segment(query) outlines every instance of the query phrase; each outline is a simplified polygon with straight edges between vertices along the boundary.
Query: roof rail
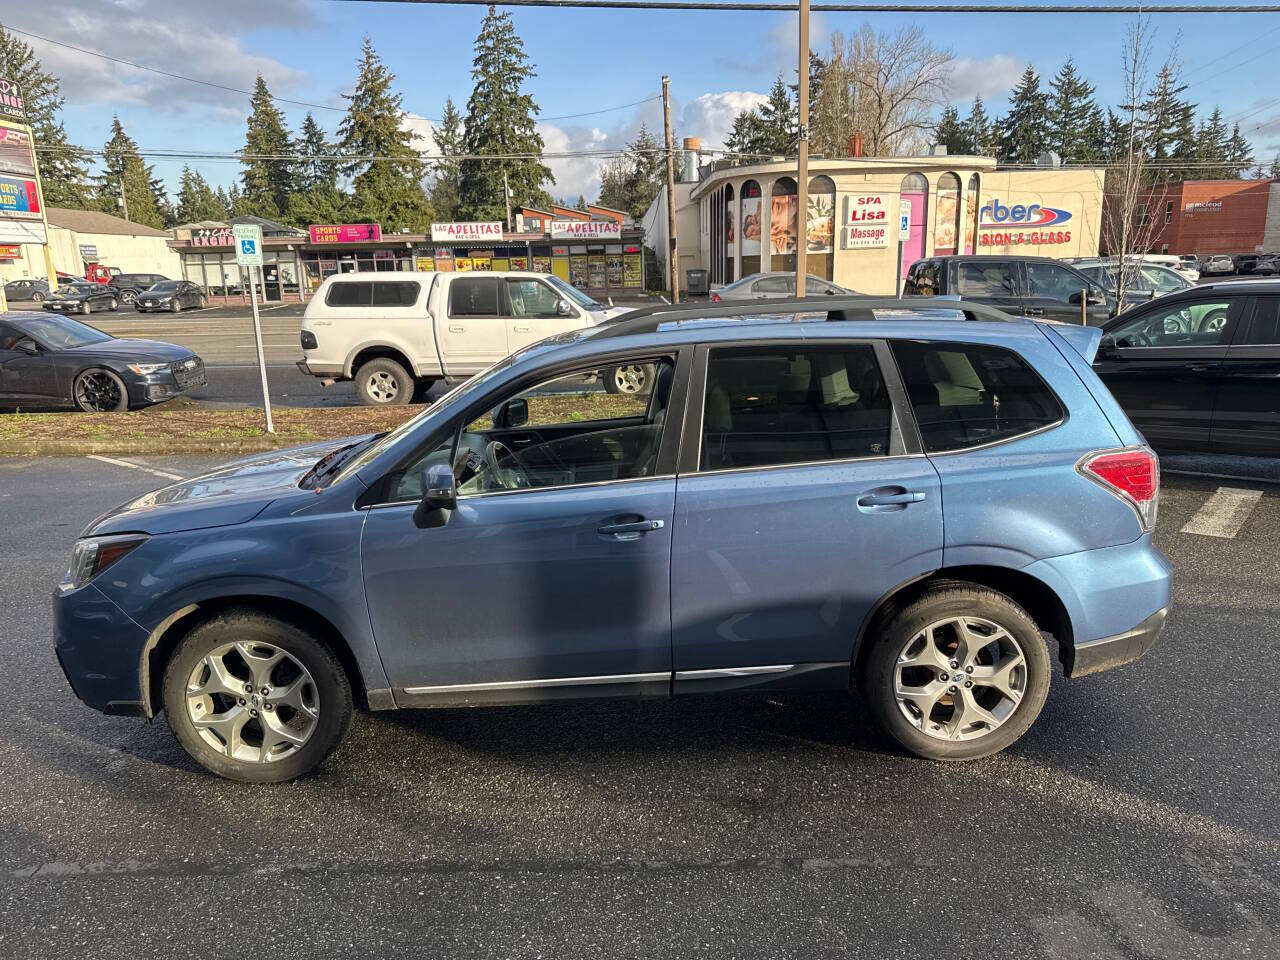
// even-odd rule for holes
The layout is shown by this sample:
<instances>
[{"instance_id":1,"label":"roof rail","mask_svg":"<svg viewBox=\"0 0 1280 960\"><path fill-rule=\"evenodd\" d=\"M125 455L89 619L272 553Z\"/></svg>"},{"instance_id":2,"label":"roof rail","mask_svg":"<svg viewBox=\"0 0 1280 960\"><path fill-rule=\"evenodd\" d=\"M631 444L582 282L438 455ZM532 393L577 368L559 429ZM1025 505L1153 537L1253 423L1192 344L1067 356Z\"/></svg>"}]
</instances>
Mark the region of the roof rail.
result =
<instances>
[{"instance_id":1,"label":"roof rail","mask_svg":"<svg viewBox=\"0 0 1280 960\"><path fill-rule=\"evenodd\" d=\"M947 310L961 312L967 321L1007 322L1027 319L1006 313L989 305L948 297L915 296L903 298L856 295L823 295L814 297L743 301L714 304L693 303L657 305L632 311L607 320L595 329L592 338L614 337L655 331L662 324L688 319L806 313L826 313L826 321L858 321L875 319L875 310Z\"/></svg>"}]
</instances>

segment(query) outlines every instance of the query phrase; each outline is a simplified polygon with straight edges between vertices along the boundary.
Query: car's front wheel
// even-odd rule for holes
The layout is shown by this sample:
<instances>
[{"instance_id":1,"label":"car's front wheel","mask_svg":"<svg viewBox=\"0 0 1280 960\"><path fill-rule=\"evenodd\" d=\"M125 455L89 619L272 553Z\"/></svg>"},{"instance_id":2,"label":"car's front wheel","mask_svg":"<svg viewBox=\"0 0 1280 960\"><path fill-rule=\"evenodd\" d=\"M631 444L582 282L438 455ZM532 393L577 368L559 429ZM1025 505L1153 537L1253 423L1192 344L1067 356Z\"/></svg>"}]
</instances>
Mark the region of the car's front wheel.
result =
<instances>
[{"instance_id":1,"label":"car's front wheel","mask_svg":"<svg viewBox=\"0 0 1280 960\"><path fill-rule=\"evenodd\" d=\"M113 297L109 302L108 307L110 311L114 312L118 310L118 301Z\"/></svg>"},{"instance_id":2,"label":"car's front wheel","mask_svg":"<svg viewBox=\"0 0 1280 960\"><path fill-rule=\"evenodd\" d=\"M976 584L947 583L934 586L890 618L869 652L861 677L862 692L876 721L899 745L918 756L938 760L965 760L987 756L1008 747L1026 732L1039 714L1050 686L1051 664L1045 642L1032 618L1006 595Z\"/></svg>"},{"instance_id":3,"label":"car's front wheel","mask_svg":"<svg viewBox=\"0 0 1280 960\"><path fill-rule=\"evenodd\" d=\"M89 315L91 312L91 305L87 299L80 304L79 311L82 315Z\"/></svg>"},{"instance_id":4,"label":"car's front wheel","mask_svg":"<svg viewBox=\"0 0 1280 960\"><path fill-rule=\"evenodd\" d=\"M78 409L85 412L121 412L128 409L129 399L127 389L122 379L112 371L104 369L92 369L81 372L76 378L73 384L73 400Z\"/></svg>"},{"instance_id":5,"label":"car's front wheel","mask_svg":"<svg viewBox=\"0 0 1280 960\"><path fill-rule=\"evenodd\" d=\"M327 645L296 625L250 610L229 610L197 626L180 643L167 664L163 680L163 701L169 725L185 751L205 769L229 779L258 783L287 781L310 772L338 747L350 724L353 707L351 685L344 668Z\"/></svg>"},{"instance_id":6,"label":"car's front wheel","mask_svg":"<svg viewBox=\"0 0 1280 960\"><path fill-rule=\"evenodd\" d=\"M131 304L135 302L137 298L136 292L127 290L122 292L121 297L121 301L126 304Z\"/></svg>"},{"instance_id":7,"label":"car's front wheel","mask_svg":"<svg viewBox=\"0 0 1280 960\"><path fill-rule=\"evenodd\" d=\"M37 291L32 294L32 301L37 304L41 303L44 298L43 294Z\"/></svg>"}]
</instances>

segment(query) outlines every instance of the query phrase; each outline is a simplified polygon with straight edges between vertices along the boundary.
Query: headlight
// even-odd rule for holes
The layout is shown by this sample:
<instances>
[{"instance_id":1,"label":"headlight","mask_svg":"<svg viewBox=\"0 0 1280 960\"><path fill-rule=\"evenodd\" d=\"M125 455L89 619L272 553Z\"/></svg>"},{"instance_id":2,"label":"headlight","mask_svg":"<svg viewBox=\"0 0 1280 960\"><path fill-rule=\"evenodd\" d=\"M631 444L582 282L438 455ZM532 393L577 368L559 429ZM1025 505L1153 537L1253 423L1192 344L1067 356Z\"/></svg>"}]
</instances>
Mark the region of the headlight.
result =
<instances>
[{"instance_id":1,"label":"headlight","mask_svg":"<svg viewBox=\"0 0 1280 960\"><path fill-rule=\"evenodd\" d=\"M73 548L71 563L67 578L72 589L79 588L148 539L145 535L133 534L89 538L78 540Z\"/></svg>"},{"instance_id":2,"label":"headlight","mask_svg":"<svg viewBox=\"0 0 1280 960\"><path fill-rule=\"evenodd\" d=\"M162 295L155 298L156 302L161 303L167 302L172 299L172 295Z\"/></svg>"},{"instance_id":3,"label":"headlight","mask_svg":"<svg viewBox=\"0 0 1280 960\"><path fill-rule=\"evenodd\" d=\"M129 364L128 369L139 375L150 375L168 370L170 364L166 363L152 363L148 364Z\"/></svg>"}]
</instances>

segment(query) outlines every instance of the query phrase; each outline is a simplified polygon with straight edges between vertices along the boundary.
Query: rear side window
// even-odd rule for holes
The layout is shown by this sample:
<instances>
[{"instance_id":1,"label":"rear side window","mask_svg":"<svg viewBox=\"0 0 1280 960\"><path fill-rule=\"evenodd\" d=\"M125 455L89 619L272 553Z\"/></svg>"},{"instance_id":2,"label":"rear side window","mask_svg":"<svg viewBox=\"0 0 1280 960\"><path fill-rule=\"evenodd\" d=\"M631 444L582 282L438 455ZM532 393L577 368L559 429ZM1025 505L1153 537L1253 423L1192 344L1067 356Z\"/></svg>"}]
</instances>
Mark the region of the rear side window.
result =
<instances>
[{"instance_id":1,"label":"rear side window","mask_svg":"<svg viewBox=\"0 0 1280 960\"><path fill-rule=\"evenodd\" d=\"M709 471L887 455L891 444L891 405L872 347L862 345L822 348L734 348L711 350L708 362L700 470Z\"/></svg>"},{"instance_id":2,"label":"rear side window","mask_svg":"<svg viewBox=\"0 0 1280 960\"><path fill-rule=\"evenodd\" d=\"M938 280L939 266L939 261L919 261L910 268L904 287L904 293L910 295L934 296L940 293Z\"/></svg>"},{"instance_id":3,"label":"rear side window","mask_svg":"<svg viewBox=\"0 0 1280 960\"><path fill-rule=\"evenodd\" d=\"M1064 418L1063 408L1051 390L1026 361L1008 349L985 345L896 340L892 346L920 431L926 453L947 452L1012 438L1055 424Z\"/></svg>"},{"instance_id":4,"label":"rear side window","mask_svg":"<svg viewBox=\"0 0 1280 960\"><path fill-rule=\"evenodd\" d=\"M417 301L421 286L417 281L337 282L331 286L326 296L326 304L331 306L382 307L412 307Z\"/></svg>"},{"instance_id":5,"label":"rear side window","mask_svg":"<svg viewBox=\"0 0 1280 960\"><path fill-rule=\"evenodd\" d=\"M495 278L456 278L450 284L449 314L454 317L475 316L494 317L499 315L499 281Z\"/></svg>"},{"instance_id":6,"label":"rear side window","mask_svg":"<svg viewBox=\"0 0 1280 960\"><path fill-rule=\"evenodd\" d=\"M753 289L755 293L787 293L792 289L786 277L769 277L757 281ZM793 284L794 280L792 277L791 281Z\"/></svg>"},{"instance_id":7,"label":"rear side window","mask_svg":"<svg viewBox=\"0 0 1280 960\"><path fill-rule=\"evenodd\" d=\"M955 292L962 296L1011 297L1015 295L1015 289L1012 264L1007 262L962 262L957 265L957 287Z\"/></svg>"},{"instance_id":8,"label":"rear side window","mask_svg":"<svg viewBox=\"0 0 1280 960\"><path fill-rule=\"evenodd\" d=\"M325 303L331 306L370 306L372 292L370 283L355 282L332 283L327 293Z\"/></svg>"},{"instance_id":9,"label":"rear side window","mask_svg":"<svg viewBox=\"0 0 1280 960\"><path fill-rule=\"evenodd\" d=\"M1280 297L1266 297L1257 299L1254 315L1243 343L1250 345L1273 345L1280 344Z\"/></svg>"}]
</instances>

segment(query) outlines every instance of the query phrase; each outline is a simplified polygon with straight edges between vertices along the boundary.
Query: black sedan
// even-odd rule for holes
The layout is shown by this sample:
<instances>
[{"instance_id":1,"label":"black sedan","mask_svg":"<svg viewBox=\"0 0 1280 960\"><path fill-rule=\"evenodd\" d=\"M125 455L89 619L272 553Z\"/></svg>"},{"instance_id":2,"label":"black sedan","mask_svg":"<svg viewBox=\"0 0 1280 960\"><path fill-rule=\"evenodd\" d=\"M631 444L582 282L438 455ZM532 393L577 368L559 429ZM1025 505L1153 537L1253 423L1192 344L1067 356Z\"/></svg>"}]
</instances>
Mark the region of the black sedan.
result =
<instances>
[{"instance_id":1,"label":"black sedan","mask_svg":"<svg viewBox=\"0 0 1280 960\"><path fill-rule=\"evenodd\" d=\"M21 406L74 404L79 409L92 412L121 411L165 400L207 383L203 361L185 347L158 341L117 339L97 329L67 317L27 312L0 315L0 404Z\"/></svg>"},{"instance_id":2,"label":"black sedan","mask_svg":"<svg viewBox=\"0 0 1280 960\"><path fill-rule=\"evenodd\" d=\"M1238 280L1208 284L1171 294L1128 310L1106 324L1094 368L1140 431L1157 450L1210 452L1280 457L1280 280Z\"/></svg>"},{"instance_id":3,"label":"black sedan","mask_svg":"<svg viewBox=\"0 0 1280 960\"><path fill-rule=\"evenodd\" d=\"M49 297L49 287L47 281L38 279L20 279L8 282L4 286L4 294L7 301L12 302L29 302L40 303Z\"/></svg>"},{"instance_id":4,"label":"black sedan","mask_svg":"<svg viewBox=\"0 0 1280 960\"><path fill-rule=\"evenodd\" d=\"M43 305L45 310L57 313L78 313L87 315L96 310L116 311L119 305L119 290L113 286L89 282L74 282L67 284L60 284L57 292L48 297Z\"/></svg>"},{"instance_id":5,"label":"black sedan","mask_svg":"<svg viewBox=\"0 0 1280 960\"><path fill-rule=\"evenodd\" d=\"M195 283L183 280L163 280L138 294L135 300L135 308L140 313L155 311L168 311L176 313L185 308L202 309L206 304L206 299L202 289Z\"/></svg>"}]
</instances>

